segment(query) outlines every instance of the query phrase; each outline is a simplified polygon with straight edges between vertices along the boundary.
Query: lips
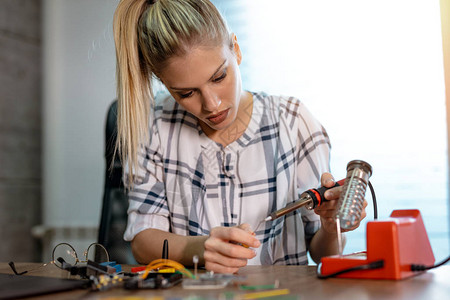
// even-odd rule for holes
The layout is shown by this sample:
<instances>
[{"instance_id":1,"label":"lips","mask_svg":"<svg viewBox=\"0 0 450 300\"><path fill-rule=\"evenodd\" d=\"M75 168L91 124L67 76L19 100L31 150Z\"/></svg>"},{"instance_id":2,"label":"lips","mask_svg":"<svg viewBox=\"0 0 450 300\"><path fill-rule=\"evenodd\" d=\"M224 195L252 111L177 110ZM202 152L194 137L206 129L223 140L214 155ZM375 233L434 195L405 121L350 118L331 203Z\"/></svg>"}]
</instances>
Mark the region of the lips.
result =
<instances>
[{"instance_id":1,"label":"lips","mask_svg":"<svg viewBox=\"0 0 450 300\"><path fill-rule=\"evenodd\" d=\"M230 109L229 108L227 109L209 117L206 118L212 123L216 125L221 123L222 122L227 118L228 114L228 113Z\"/></svg>"}]
</instances>

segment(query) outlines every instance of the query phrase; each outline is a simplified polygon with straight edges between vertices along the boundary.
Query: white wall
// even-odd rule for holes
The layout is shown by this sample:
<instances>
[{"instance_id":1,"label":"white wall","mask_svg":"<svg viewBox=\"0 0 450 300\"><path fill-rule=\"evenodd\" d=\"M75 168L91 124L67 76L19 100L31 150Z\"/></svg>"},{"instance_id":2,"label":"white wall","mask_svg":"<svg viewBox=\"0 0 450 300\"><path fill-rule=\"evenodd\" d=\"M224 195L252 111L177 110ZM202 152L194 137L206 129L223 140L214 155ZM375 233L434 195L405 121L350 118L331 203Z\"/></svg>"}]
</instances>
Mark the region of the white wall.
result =
<instances>
[{"instance_id":1,"label":"white wall","mask_svg":"<svg viewBox=\"0 0 450 300\"><path fill-rule=\"evenodd\" d=\"M108 106L115 97L115 58L112 31L112 17L118 0L44 0L43 11L43 123L44 130L43 153L43 223L48 226L98 226L102 196L105 164L103 158L104 121Z\"/></svg>"}]
</instances>

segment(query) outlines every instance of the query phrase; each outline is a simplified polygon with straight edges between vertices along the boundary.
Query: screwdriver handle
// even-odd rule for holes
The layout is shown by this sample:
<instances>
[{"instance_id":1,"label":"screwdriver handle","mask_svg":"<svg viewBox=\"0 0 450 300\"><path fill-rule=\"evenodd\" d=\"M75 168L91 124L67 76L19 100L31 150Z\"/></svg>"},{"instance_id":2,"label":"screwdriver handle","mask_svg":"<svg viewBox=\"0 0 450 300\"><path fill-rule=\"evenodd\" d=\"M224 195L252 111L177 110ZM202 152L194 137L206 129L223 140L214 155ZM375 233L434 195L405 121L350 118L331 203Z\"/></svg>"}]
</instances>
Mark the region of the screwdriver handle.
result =
<instances>
[{"instance_id":1,"label":"screwdriver handle","mask_svg":"<svg viewBox=\"0 0 450 300\"><path fill-rule=\"evenodd\" d=\"M323 186L319 188L315 189L310 189L304 192L304 194L306 194L310 196L312 200L311 206L307 208L312 209L320 205L325 201L327 201L324 195L327 190L335 187L343 185L345 181L345 178L341 180L336 182L334 186L329 188Z\"/></svg>"}]
</instances>

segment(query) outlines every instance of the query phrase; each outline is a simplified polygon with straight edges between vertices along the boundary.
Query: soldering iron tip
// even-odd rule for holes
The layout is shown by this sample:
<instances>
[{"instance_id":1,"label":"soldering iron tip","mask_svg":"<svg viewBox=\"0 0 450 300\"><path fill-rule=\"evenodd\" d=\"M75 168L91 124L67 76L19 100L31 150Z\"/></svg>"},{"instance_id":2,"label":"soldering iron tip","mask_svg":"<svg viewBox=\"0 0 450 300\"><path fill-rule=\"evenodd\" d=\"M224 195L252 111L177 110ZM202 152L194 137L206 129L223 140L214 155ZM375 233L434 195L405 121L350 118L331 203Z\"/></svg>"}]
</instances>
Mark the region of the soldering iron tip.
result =
<instances>
[{"instance_id":1,"label":"soldering iron tip","mask_svg":"<svg viewBox=\"0 0 450 300\"><path fill-rule=\"evenodd\" d=\"M270 216L266 217L264 220L265 222L273 220L272 219L272 217Z\"/></svg>"}]
</instances>

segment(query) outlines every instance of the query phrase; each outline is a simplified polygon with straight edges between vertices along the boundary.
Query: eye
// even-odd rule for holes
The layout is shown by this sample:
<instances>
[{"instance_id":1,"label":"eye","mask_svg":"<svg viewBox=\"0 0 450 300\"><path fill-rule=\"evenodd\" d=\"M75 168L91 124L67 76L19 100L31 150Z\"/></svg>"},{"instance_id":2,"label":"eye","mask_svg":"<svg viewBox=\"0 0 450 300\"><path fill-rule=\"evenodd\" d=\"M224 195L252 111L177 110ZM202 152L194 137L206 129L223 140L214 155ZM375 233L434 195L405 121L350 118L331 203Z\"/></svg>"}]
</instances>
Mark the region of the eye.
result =
<instances>
[{"instance_id":1,"label":"eye","mask_svg":"<svg viewBox=\"0 0 450 300\"><path fill-rule=\"evenodd\" d=\"M221 81L225 78L227 74L225 70L221 75L213 79L213 82L217 82L216 83Z\"/></svg>"},{"instance_id":2,"label":"eye","mask_svg":"<svg viewBox=\"0 0 450 300\"><path fill-rule=\"evenodd\" d=\"M193 95L193 91L190 91L186 93L179 93L180 98L187 98L192 96Z\"/></svg>"}]
</instances>

